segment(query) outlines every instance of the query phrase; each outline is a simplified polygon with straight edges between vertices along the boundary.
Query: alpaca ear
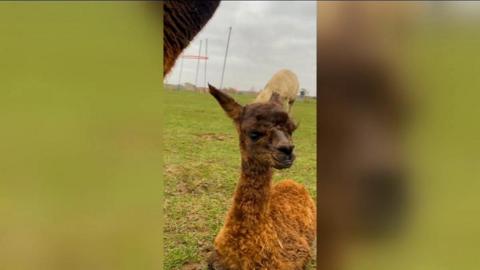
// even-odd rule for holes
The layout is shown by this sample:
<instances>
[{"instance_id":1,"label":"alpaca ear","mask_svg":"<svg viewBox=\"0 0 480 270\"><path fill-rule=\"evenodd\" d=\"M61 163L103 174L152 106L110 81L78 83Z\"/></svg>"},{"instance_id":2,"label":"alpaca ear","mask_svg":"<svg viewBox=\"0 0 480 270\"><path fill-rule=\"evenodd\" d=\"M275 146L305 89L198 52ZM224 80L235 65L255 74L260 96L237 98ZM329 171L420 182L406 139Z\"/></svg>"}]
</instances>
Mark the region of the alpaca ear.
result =
<instances>
[{"instance_id":1,"label":"alpaca ear","mask_svg":"<svg viewBox=\"0 0 480 270\"><path fill-rule=\"evenodd\" d=\"M271 96L269 101L272 102L274 102L282 105L283 103L280 95L276 92L272 92Z\"/></svg>"},{"instance_id":2,"label":"alpaca ear","mask_svg":"<svg viewBox=\"0 0 480 270\"><path fill-rule=\"evenodd\" d=\"M226 113L229 117L236 121L240 119L243 110L243 106L242 106L236 102L233 98L212 86L212 85L208 84L210 94L215 98Z\"/></svg>"}]
</instances>

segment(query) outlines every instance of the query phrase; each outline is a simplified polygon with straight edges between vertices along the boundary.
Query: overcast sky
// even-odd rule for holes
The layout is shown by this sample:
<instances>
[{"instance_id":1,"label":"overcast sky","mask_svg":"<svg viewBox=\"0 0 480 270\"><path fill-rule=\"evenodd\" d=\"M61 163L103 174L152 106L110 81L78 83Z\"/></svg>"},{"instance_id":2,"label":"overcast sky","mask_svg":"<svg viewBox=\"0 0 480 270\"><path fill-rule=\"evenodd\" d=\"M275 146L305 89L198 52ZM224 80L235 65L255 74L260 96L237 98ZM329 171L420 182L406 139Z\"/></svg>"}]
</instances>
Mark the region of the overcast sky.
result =
<instances>
[{"instance_id":1,"label":"overcast sky","mask_svg":"<svg viewBox=\"0 0 480 270\"><path fill-rule=\"evenodd\" d=\"M248 90L253 87L258 91L264 87L267 82L275 72L285 67L296 73L300 82L300 87L305 88L309 91L309 95L314 95L316 87L316 1L262 1L223 1L209 22L191 43L183 53L190 55L198 55L200 40L203 40L202 56L204 55L205 39L208 38L208 46L207 81L216 86L220 87L221 74L224 58L228 32L228 27L232 25L232 30L223 86L236 88L240 90ZM194 84L197 60L184 59L181 83L189 82ZM173 84L178 84L181 59L178 59L173 70L166 78L166 82ZM198 86L204 86L204 64L201 60L198 78Z\"/></svg>"}]
</instances>

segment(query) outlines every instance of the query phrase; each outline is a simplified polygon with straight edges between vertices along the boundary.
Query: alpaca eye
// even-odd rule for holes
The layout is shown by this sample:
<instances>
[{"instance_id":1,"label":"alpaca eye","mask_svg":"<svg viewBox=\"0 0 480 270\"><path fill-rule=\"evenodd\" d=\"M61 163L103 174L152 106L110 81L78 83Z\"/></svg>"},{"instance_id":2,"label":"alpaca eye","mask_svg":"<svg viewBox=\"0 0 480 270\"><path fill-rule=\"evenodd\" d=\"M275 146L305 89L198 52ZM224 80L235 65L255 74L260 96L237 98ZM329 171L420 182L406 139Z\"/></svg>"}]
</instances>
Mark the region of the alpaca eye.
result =
<instances>
[{"instance_id":1,"label":"alpaca eye","mask_svg":"<svg viewBox=\"0 0 480 270\"><path fill-rule=\"evenodd\" d=\"M251 140L255 141L261 138L264 134L263 134L259 132L251 132L247 135L249 136Z\"/></svg>"}]
</instances>

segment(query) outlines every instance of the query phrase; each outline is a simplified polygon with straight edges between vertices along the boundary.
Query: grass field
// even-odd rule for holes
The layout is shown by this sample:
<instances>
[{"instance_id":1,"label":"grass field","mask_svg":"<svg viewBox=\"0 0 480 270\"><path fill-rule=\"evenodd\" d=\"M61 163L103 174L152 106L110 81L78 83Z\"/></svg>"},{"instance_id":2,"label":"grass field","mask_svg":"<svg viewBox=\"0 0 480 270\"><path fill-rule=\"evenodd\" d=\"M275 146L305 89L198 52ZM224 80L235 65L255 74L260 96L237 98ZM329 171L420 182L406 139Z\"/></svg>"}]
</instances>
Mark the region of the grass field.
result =
<instances>
[{"instance_id":1,"label":"grass field","mask_svg":"<svg viewBox=\"0 0 480 270\"><path fill-rule=\"evenodd\" d=\"M176 91L166 90L165 97L168 113L165 117L165 178L165 269L203 269L206 252L212 247L213 240L223 223L223 219L230 204L230 200L239 176L240 155L238 145L238 138L232 122L226 116L214 99L208 94L186 91ZM292 178L305 185L314 197L316 193L316 103L311 100L304 102L298 101L293 108L294 118L300 121L300 126L293 136L296 147L297 160L289 170L275 172L274 180ZM245 104L254 98L249 95L236 95L235 97L240 103Z\"/></svg>"}]
</instances>

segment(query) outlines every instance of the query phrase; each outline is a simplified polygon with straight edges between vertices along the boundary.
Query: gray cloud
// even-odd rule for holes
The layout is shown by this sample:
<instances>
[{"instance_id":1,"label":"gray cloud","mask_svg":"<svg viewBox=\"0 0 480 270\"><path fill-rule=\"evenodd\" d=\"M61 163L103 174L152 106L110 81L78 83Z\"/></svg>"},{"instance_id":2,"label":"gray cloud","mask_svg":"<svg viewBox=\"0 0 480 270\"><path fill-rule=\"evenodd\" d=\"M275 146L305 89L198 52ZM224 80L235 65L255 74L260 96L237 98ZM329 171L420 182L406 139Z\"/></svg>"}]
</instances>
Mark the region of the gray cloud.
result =
<instances>
[{"instance_id":1,"label":"gray cloud","mask_svg":"<svg viewBox=\"0 0 480 270\"><path fill-rule=\"evenodd\" d=\"M305 88L313 95L316 88L316 1L265 1L261 2L253 1L223 1L210 21L185 51L185 54L197 55L201 40L208 38L208 51L209 57L208 64L207 81L219 87L227 37L228 27L232 25L232 32L224 80L224 87L232 87L243 90L247 90L253 87L257 90L261 89L275 72L283 68L288 68L295 72L299 78L301 87ZM184 60L181 83L195 81L196 60ZM180 58L166 80L170 83L178 83L180 64ZM201 62L198 84L203 86L203 62Z\"/></svg>"}]
</instances>

